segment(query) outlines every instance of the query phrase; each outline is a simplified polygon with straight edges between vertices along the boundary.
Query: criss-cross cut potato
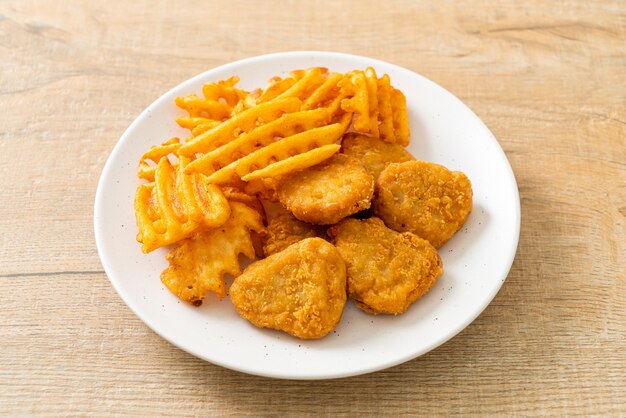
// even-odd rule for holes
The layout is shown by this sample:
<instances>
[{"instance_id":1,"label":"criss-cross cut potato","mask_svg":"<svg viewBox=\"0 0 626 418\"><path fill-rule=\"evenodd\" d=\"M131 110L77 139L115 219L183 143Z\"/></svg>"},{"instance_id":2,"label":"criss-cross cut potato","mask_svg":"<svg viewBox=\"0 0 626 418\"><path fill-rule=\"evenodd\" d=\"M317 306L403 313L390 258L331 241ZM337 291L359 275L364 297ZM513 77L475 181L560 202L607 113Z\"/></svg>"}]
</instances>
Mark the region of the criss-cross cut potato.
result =
<instances>
[{"instance_id":1,"label":"criss-cross cut potato","mask_svg":"<svg viewBox=\"0 0 626 418\"><path fill-rule=\"evenodd\" d=\"M241 269L238 258L241 253L249 259L255 258L255 251L252 233L261 233L264 228L261 215L255 210L246 204L238 202L230 202L231 210L231 216L221 227L210 229L197 233L191 238L179 241L165 257L171 265L162 272L161 279L168 289L181 299L199 307L207 292L211 291L220 297L226 297L224 278L225 274L237 275L241 273Z\"/></svg>"}]
</instances>

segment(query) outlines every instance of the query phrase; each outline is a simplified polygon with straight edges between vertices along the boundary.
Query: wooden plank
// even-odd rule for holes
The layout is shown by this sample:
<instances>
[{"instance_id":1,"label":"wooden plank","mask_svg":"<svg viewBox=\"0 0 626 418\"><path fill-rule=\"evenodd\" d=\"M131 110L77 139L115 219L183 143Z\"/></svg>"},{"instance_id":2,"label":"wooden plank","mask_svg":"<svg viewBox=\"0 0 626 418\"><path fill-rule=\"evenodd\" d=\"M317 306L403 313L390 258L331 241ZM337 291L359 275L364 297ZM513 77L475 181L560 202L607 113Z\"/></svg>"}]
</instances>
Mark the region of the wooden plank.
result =
<instances>
[{"instance_id":1,"label":"wooden plank","mask_svg":"<svg viewBox=\"0 0 626 418\"><path fill-rule=\"evenodd\" d=\"M477 1L471 7L455 2L310 2L282 1L266 6L251 1L115 2L0 2L0 282L2 289L0 319L0 415L284 415L393 416L413 414L438 415L626 415L626 299L626 6L623 2L558 1L546 6L543 2ZM203 362L163 341L131 313L108 283L95 250L92 223L94 192L106 158L120 135L141 110L169 88L204 70L237 59L269 52L300 49L337 50L386 60L417 71L450 90L469 105L493 131L510 159L520 187L523 223L518 254L506 284L486 311L456 338L420 358L385 371L359 377L321 382L294 382L249 376Z\"/></svg>"}]
</instances>

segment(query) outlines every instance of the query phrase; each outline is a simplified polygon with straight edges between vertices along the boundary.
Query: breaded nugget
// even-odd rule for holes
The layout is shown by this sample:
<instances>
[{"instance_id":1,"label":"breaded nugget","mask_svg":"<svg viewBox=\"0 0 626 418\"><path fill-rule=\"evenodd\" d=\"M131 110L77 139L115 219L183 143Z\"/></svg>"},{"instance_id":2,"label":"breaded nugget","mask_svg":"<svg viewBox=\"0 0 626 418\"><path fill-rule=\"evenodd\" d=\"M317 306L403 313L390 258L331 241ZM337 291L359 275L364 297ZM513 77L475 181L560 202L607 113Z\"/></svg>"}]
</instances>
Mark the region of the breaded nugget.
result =
<instances>
[{"instance_id":1,"label":"breaded nugget","mask_svg":"<svg viewBox=\"0 0 626 418\"><path fill-rule=\"evenodd\" d=\"M345 135L342 141L342 153L357 158L365 168L376 180L385 167L391 163L398 163L413 160L415 159L405 148L398 144L386 142L378 138L370 137L354 133L350 133Z\"/></svg>"},{"instance_id":2,"label":"breaded nugget","mask_svg":"<svg viewBox=\"0 0 626 418\"><path fill-rule=\"evenodd\" d=\"M323 337L336 327L340 320L346 300L346 269L344 261L336 248L331 244L320 238L307 238L288 247L284 250L252 264L236 279L230 288L230 297L239 315L256 326L280 330L302 339L314 339Z\"/></svg>"},{"instance_id":3,"label":"breaded nugget","mask_svg":"<svg viewBox=\"0 0 626 418\"><path fill-rule=\"evenodd\" d=\"M374 186L373 178L359 162L353 157L341 154L336 154L325 162L285 177L277 184L277 195L282 205L298 219L309 223L321 225L333 224L347 216L370 207Z\"/></svg>"},{"instance_id":4,"label":"breaded nugget","mask_svg":"<svg viewBox=\"0 0 626 418\"><path fill-rule=\"evenodd\" d=\"M278 252L297 242L307 238L318 237L326 239L326 227L309 224L298 220L289 212L285 211L270 221L262 237L263 245L263 252L266 257Z\"/></svg>"},{"instance_id":5,"label":"breaded nugget","mask_svg":"<svg viewBox=\"0 0 626 418\"><path fill-rule=\"evenodd\" d=\"M442 262L435 248L427 241L409 232L399 233L387 228L380 218L373 217L362 221L351 218L343 220L328 231L346 264L349 296L354 299L357 306L366 312L374 314L399 314L405 312L412 303L428 291L443 273Z\"/></svg>"},{"instance_id":6,"label":"breaded nugget","mask_svg":"<svg viewBox=\"0 0 626 418\"><path fill-rule=\"evenodd\" d=\"M374 213L383 220L388 227L400 232L409 231L429 241L434 247L439 248L444 244L462 227L472 209L472 190L470 180L461 172L453 172L440 165L423 161L410 161L408 162L391 164L382 172L377 181L375 198L372 205Z\"/></svg>"}]
</instances>

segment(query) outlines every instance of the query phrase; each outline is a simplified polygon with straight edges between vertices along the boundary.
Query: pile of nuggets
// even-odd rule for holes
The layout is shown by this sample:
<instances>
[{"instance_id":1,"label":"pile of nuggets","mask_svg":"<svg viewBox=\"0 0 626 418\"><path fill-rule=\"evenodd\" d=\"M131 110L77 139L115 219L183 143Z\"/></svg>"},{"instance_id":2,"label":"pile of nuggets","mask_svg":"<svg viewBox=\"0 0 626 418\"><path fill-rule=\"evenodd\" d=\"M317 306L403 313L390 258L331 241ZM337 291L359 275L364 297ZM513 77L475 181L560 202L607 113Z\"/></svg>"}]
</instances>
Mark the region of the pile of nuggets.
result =
<instances>
[{"instance_id":1,"label":"pile of nuggets","mask_svg":"<svg viewBox=\"0 0 626 418\"><path fill-rule=\"evenodd\" d=\"M199 307L209 290L223 299L227 294L225 275L235 276L228 293L239 315L257 326L280 330L302 339L322 338L339 324L348 296L360 309L371 314L401 314L430 289L444 271L437 251L465 222L472 208L472 188L467 176L436 164L417 160L404 148L410 143L405 94L391 86L389 75L377 76L373 68L343 74L330 72L323 68L309 68L271 79L265 88L249 91L237 88L238 77L203 85L203 98L194 94L176 99L176 104L189 114L176 122L192 134L183 141L176 137L148 150L140 159L138 175L145 182L138 187L134 205L139 233L137 237L144 254L168 245L167 266L160 278L169 290L184 301ZM240 255L254 261L242 272Z\"/></svg>"}]
</instances>

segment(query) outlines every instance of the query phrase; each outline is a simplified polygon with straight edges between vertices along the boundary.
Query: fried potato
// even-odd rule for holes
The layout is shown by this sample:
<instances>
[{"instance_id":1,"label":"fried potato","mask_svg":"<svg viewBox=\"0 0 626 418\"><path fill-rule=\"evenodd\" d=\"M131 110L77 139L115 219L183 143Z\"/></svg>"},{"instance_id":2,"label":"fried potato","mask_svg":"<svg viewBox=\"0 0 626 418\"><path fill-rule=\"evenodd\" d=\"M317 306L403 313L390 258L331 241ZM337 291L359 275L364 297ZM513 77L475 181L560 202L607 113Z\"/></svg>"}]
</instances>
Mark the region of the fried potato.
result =
<instances>
[{"instance_id":1,"label":"fried potato","mask_svg":"<svg viewBox=\"0 0 626 418\"><path fill-rule=\"evenodd\" d=\"M394 128L395 142L403 146L408 146L410 139L410 135L408 121L408 116L406 106L406 98L402 92L397 89L393 89L391 93L391 102Z\"/></svg>"},{"instance_id":2,"label":"fried potato","mask_svg":"<svg viewBox=\"0 0 626 418\"><path fill-rule=\"evenodd\" d=\"M334 109L335 111L333 103L339 98L337 102L337 108L340 100L345 96L341 96L341 90L338 84L343 79L343 75L337 73L333 73L328 75L322 84L312 93L309 96L303 103L302 108L304 110L314 109L320 107L329 107Z\"/></svg>"},{"instance_id":3,"label":"fried potato","mask_svg":"<svg viewBox=\"0 0 626 418\"><path fill-rule=\"evenodd\" d=\"M369 209L374 187L374 179L356 159L342 154L337 154L322 163L304 170L286 176L277 183L277 195L282 205L300 220L314 224L333 224L345 217L364 209Z\"/></svg>"},{"instance_id":4,"label":"fried potato","mask_svg":"<svg viewBox=\"0 0 626 418\"><path fill-rule=\"evenodd\" d=\"M266 229L262 235L263 248L263 252L266 257L281 251L293 244L307 238L317 237L326 239L326 228L321 226L309 224L296 219L290 212L284 212L279 215L270 221Z\"/></svg>"},{"instance_id":5,"label":"fried potato","mask_svg":"<svg viewBox=\"0 0 626 418\"><path fill-rule=\"evenodd\" d=\"M161 280L169 290L181 299L198 307L204 299L207 292L211 291L220 297L226 297L226 290L223 277L227 274L237 275L241 273L241 269L238 258L240 253L252 260L255 256L255 250L251 236L251 230L260 233L264 228L261 216L258 212L245 204L237 202L231 202L231 216L221 227L205 230L197 233L191 238L183 240L176 244L166 257L170 265L161 273Z\"/></svg>"},{"instance_id":6,"label":"fried potato","mask_svg":"<svg viewBox=\"0 0 626 418\"><path fill-rule=\"evenodd\" d=\"M138 173L139 178L150 181L154 181L154 175L157 163L164 157L166 157L171 154L175 154L180 146L180 138L172 138L158 146L153 146L145 153L144 153L140 159Z\"/></svg>"},{"instance_id":7,"label":"fried potato","mask_svg":"<svg viewBox=\"0 0 626 418\"><path fill-rule=\"evenodd\" d=\"M275 98L280 99L290 97L296 97L302 100L306 99L318 88L323 84L327 70L326 68L318 67L314 67L306 70L299 70L295 72L299 78L295 83L282 93Z\"/></svg>"},{"instance_id":8,"label":"fried potato","mask_svg":"<svg viewBox=\"0 0 626 418\"><path fill-rule=\"evenodd\" d=\"M382 219L388 227L400 232L409 231L429 241L434 247L439 248L444 244L462 227L472 209L472 190L470 180L462 173L457 171L453 172L440 165L423 161L409 161L402 163L391 163L380 175L376 184L376 192L373 204L374 213Z\"/></svg>"},{"instance_id":9,"label":"fried potato","mask_svg":"<svg viewBox=\"0 0 626 418\"><path fill-rule=\"evenodd\" d=\"M346 300L346 274L345 263L335 247L322 239L318 238L309 238L291 245L284 250L252 264L235 280L229 291L231 299L239 315L258 327L276 329L302 339L316 339L327 335L340 321Z\"/></svg>"},{"instance_id":10,"label":"fried potato","mask_svg":"<svg viewBox=\"0 0 626 418\"><path fill-rule=\"evenodd\" d=\"M194 161L190 167L191 170L212 176L209 181L222 183L228 180L232 173L228 169L220 173L220 170L242 157L259 149L263 149L281 139L311 130L325 125L329 122L332 115L324 108L314 110L297 112L285 114L279 118L266 124L260 126L244 134L214 150L203 155ZM341 134L335 138L335 142L339 138Z\"/></svg>"},{"instance_id":11,"label":"fried potato","mask_svg":"<svg viewBox=\"0 0 626 418\"><path fill-rule=\"evenodd\" d=\"M249 206L257 211L261 215L263 220L266 220L265 210L262 204L258 198L254 195L248 194L236 187L230 186L223 186L219 188L221 189L226 199L230 202L238 202L243 203Z\"/></svg>"},{"instance_id":12,"label":"fried potato","mask_svg":"<svg viewBox=\"0 0 626 418\"><path fill-rule=\"evenodd\" d=\"M379 130L379 136L386 142L392 143L396 142L396 138L394 130L393 117L393 112L391 104L391 93L392 89L390 83L389 75L385 74L377 81L379 116L380 121Z\"/></svg>"},{"instance_id":13,"label":"fried potato","mask_svg":"<svg viewBox=\"0 0 626 418\"><path fill-rule=\"evenodd\" d=\"M340 88L345 95L350 97L341 101L341 108L348 113L355 113L355 117L353 123L354 129L359 132L367 133L371 130L368 88L368 84L365 75L362 71L354 71L347 74L345 78L340 81Z\"/></svg>"},{"instance_id":14,"label":"fried potato","mask_svg":"<svg viewBox=\"0 0 626 418\"><path fill-rule=\"evenodd\" d=\"M389 143L377 138L374 138L354 133L350 133L345 135L342 141L342 153L355 158L360 161L365 168L369 173L376 180L385 167L393 162L402 162L414 160L414 157L400 145Z\"/></svg>"},{"instance_id":15,"label":"fried potato","mask_svg":"<svg viewBox=\"0 0 626 418\"><path fill-rule=\"evenodd\" d=\"M375 71L372 67L368 67L365 72L365 74L369 104L369 128L367 132L374 137L379 137L378 117L379 119L378 89L377 76Z\"/></svg>"},{"instance_id":16,"label":"fried potato","mask_svg":"<svg viewBox=\"0 0 626 418\"><path fill-rule=\"evenodd\" d=\"M255 178L268 177L274 177L278 174L273 174L271 168L268 175L260 176L245 177L251 174L265 168L274 163L279 162L300 154L304 154L313 149L336 142L345 131L345 127L340 124L334 124L318 128L314 128L310 130L281 139L271 144L261 148L235 161L217 171L209 176L209 181L219 184L227 183L234 177L242 178L248 181ZM301 169L317 163L312 163L306 166L293 167L295 169ZM309 155L305 155L306 161L310 162Z\"/></svg>"},{"instance_id":17,"label":"fried potato","mask_svg":"<svg viewBox=\"0 0 626 418\"><path fill-rule=\"evenodd\" d=\"M210 120L221 121L230 117L231 107L224 102L217 100L209 100L203 99L194 94L183 97L177 97L175 100L175 104L188 112L190 118L204 118Z\"/></svg>"},{"instance_id":18,"label":"fried potato","mask_svg":"<svg viewBox=\"0 0 626 418\"><path fill-rule=\"evenodd\" d=\"M284 114L293 112L299 110L301 103L299 99L292 97L288 97L257 105L242 112L221 123L215 127L193 138L179 148L178 153L183 156L192 157L197 153L206 153L218 148L236 138L239 134L250 131L260 125L276 120ZM191 164L189 169L193 171Z\"/></svg>"},{"instance_id":19,"label":"fried potato","mask_svg":"<svg viewBox=\"0 0 626 418\"><path fill-rule=\"evenodd\" d=\"M366 312L374 314L399 314L405 312L411 304L432 288L437 279L443 274L442 262L435 248L427 241L409 232L399 233L387 228L380 219L374 217L362 221L350 218L345 219L336 225L330 228L328 232L346 264L347 270L348 294L355 302L357 306Z\"/></svg>"},{"instance_id":20,"label":"fried potato","mask_svg":"<svg viewBox=\"0 0 626 418\"><path fill-rule=\"evenodd\" d=\"M182 157L177 166L173 166L167 157L162 157L156 167L154 174L154 182L140 185L137 190L134 205L139 232L136 239L142 243L142 252L147 253L157 248L174 243L189 236L197 229L202 226L209 227L216 227L222 225L228 218L230 214L230 208L226 199L218 187L206 182L206 178L196 174L188 175L184 174L184 167L188 160Z\"/></svg>"},{"instance_id":21,"label":"fried potato","mask_svg":"<svg viewBox=\"0 0 626 418\"><path fill-rule=\"evenodd\" d=\"M242 177L243 180L248 181L271 177L273 178L309 168L318 164L328 159L340 150L340 145L336 144L330 144L313 149L302 154L298 154L287 158L283 160L275 162L261 169L252 172Z\"/></svg>"},{"instance_id":22,"label":"fried potato","mask_svg":"<svg viewBox=\"0 0 626 418\"><path fill-rule=\"evenodd\" d=\"M187 112L189 116L177 118L176 121L181 127L192 130L193 135L196 136L230 117L234 107L244 100L249 95L246 91L238 89L234 87L240 79L236 75L226 80L219 81L216 83L208 83L203 86L204 99L194 94L183 97L177 97L175 100L176 105ZM198 129L201 125L203 129Z\"/></svg>"}]
</instances>

